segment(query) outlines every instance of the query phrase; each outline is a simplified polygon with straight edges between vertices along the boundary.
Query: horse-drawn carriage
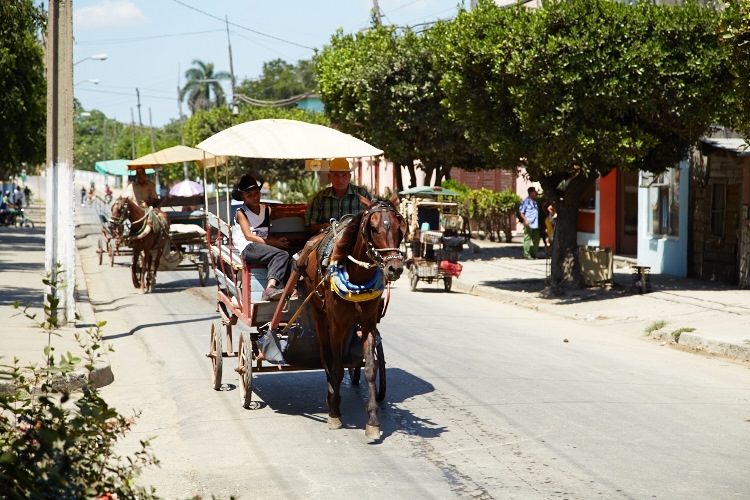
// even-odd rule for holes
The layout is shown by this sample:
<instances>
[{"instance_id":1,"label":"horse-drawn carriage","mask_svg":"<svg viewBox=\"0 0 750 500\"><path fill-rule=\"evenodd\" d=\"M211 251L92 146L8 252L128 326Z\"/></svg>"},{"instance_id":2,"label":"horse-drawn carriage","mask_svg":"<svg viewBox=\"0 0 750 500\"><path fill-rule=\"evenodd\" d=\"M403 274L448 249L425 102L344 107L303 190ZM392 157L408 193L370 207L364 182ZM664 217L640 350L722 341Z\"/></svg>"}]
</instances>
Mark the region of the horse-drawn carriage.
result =
<instances>
[{"instance_id":1,"label":"horse-drawn carriage","mask_svg":"<svg viewBox=\"0 0 750 500\"><path fill-rule=\"evenodd\" d=\"M464 221L458 213L458 193L444 188L424 186L402 191L401 211L409 222L409 232L403 243L406 256L405 264L408 268L411 291L416 291L419 281L424 281L429 284L442 280L444 289L449 292L452 287L452 279L460 276L463 267L458 263L465 239L460 233Z\"/></svg>"},{"instance_id":2,"label":"horse-drawn carriage","mask_svg":"<svg viewBox=\"0 0 750 500\"><path fill-rule=\"evenodd\" d=\"M207 219L203 195L196 194L191 196L167 196L153 203L154 207L142 207L130 199L121 197L114 201L108 218L101 215L103 227L98 250L100 262L105 251L110 257L110 265L114 263L114 256L123 253L122 248L127 248L132 254L131 273L134 286L144 292L152 290L156 280L157 271L167 271L187 269L197 269L200 286L206 286L209 274L209 262L207 240ZM175 146L134 160L127 165L132 170L148 166L157 168L166 164L193 161L203 165L215 164L216 159L203 151L183 146Z\"/></svg>"},{"instance_id":3,"label":"horse-drawn carriage","mask_svg":"<svg viewBox=\"0 0 750 500\"><path fill-rule=\"evenodd\" d=\"M236 358L240 401L244 408L251 408L253 372L324 369L328 382L329 429L341 428L339 391L346 367L353 384L357 384L363 367L368 388L368 421L365 434L373 440L380 436L376 402L384 398L386 389L384 352L376 326L385 313L390 292L389 283L400 276L403 266L399 244L406 231L406 223L398 212L393 200L368 202L366 211L333 223L328 231L310 235L304 223L305 205L274 205L272 215L271 235L286 237L294 254L291 274L279 302L262 300L262 292L266 287L266 268L246 264L233 246L231 204L226 193L226 217L208 213L208 226L217 234L208 241L212 267L216 278L218 308L221 319L211 326L209 356L212 367L212 385L218 391L222 386L224 358ZM382 151L352 137L326 127L288 120L260 120L242 124L220 132L197 146L213 155L262 158L307 159L309 169L319 169L328 158L380 155ZM236 351L233 344L233 329L237 325L241 331ZM213 171L219 184L219 168Z\"/></svg>"}]
</instances>

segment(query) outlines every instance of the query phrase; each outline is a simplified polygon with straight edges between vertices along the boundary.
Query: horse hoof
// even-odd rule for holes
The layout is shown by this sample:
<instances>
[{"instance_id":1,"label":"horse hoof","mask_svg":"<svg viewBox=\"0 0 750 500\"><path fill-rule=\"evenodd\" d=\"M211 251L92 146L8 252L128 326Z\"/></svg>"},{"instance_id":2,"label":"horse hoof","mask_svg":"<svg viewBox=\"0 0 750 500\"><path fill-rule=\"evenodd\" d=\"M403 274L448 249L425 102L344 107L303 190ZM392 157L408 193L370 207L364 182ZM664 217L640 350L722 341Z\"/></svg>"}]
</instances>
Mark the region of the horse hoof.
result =
<instances>
[{"instance_id":1,"label":"horse hoof","mask_svg":"<svg viewBox=\"0 0 750 500\"><path fill-rule=\"evenodd\" d=\"M380 429L379 426L372 426L368 424L366 427L365 433L367 438L371 439L376 440L380 439L381 435Z\"/></svg>"},{"instance_id":2,"label":"horse hoof","mask_svg":"<svg viewBox=\"0 0 750 500\"><path fill-rule=\"evenodd\" d=\"M328 417L328 422L329 430L337 430L342 428L343 426L340 418Z\"/></svg>"}]
</instances>

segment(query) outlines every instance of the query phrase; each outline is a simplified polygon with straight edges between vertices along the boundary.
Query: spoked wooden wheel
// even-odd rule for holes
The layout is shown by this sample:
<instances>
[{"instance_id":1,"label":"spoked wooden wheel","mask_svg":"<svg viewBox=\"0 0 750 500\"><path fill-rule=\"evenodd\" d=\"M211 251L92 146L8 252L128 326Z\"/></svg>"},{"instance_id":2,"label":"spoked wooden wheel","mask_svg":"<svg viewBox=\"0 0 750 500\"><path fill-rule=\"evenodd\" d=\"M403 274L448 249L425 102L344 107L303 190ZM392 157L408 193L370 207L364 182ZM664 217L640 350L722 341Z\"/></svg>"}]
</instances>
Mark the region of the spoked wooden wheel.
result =
<instances>
[{"instance_id":1,"label":"spoked wooden wheel","mask_svg":"<svg viewBox=\"0 0 750 500\"><path fill-rule=\"evenodd\" d=\"M360 381L361 373L361 367L350 367L352 368L348 368L348 372L350 380L350 384L353 386L358 386Z\"/></svg>"},{"instance_id":2,"label":"spoked wooden wheel","mask_svg":"<svg viewBox=\"0 0 750 500\"><path fill-rule=\"evenodd\" d=\"M378 391L376 397L376 401L379 402L383 401L385 399L386 391L386 365L383 352L382 341L377 343L376 348L376 355L379 363L378 366Z\"/></svg>"},{"instance_id":3,"label":"spoked wooden wheel","mask_svg":"<svg viewBox=\"0 0 750 500\"><path fill-rule=\"evenodd\" d=\"M208 278L209 270L209 264L208 257L207 253L202 253L201 256L200 261L198 264L198 272L199 282L202 287L206 286Z\"/></svg>"},{"instance_id":4,"label":"spoked wooden wheel","mask_svg":"<svg viewBox=\"0 0 750 500\"><path fill-rule=\"evenodd\" d=\"M144 257L142 253L139 253L137 258L131 266L131 275L133 284L136 289L141 287L140 275L143 264Z\"/></svg>"},{"instance_id":5,"label":"spoked wooden wheel","mask_svg":"<svg viewBox=\"0 0 750 500\"><path fill-rule=\"evenodd\" d=\"M220 322L214 322L211 327L210 344L210 350L209 357L211 358L212 366L212 381L214 390L220 390L222 383L223 357L222 338L222 327Z\"/></svg>"},{"instance_id":6,"label":"spoked wooden wheel","mask_svg":"<svg viewBox=\"0 0 750 500\"><path fill-rule=\"evenodd\" d=\"M238 385L240 394L240 401L244 409L249 408L251 404L252 388L252 365L253 361L252 354L252 344L248 333L244 332L240 335L238 354L238 366L236 370L238 374L239 381Z\"/></svg>"},{"instance_id":7,"label":"spoked wooden wheel","mask_svg":"<svg viewBox=\"0 0 750 500\"><path fill-rule=\"evenodd\" d=\"M412 264L409 269L409 273L410 287L411 291L416 291L419 279L417 267L416 265Z\"/></svg>"},{"instance_id":8,"label":"spoked wooden wheel","mask_svg":"<svg viewBox=\"0 0 750 500\"><path fill-rule=\"evenodd\" d=\"M105 252L105 248L106 242L104 242L103 237L100 237L97 243L97 249L96 251L98 255L98 261L99 265L102 265L103 260L103 256Z\"/></svg>"},{"instance_id":9,"label":"spoked wooden wheel","mask_svg":"<svg viewBox=\"0 0 750 500\"><path fill-rule=\"evenodd\" d=\"M115 250L115 245L114 241L111 239L107 241L107 251L110 261L110 267L113 267L114 263L114 259L116 251Z\"/></svg>"}]
</instances>

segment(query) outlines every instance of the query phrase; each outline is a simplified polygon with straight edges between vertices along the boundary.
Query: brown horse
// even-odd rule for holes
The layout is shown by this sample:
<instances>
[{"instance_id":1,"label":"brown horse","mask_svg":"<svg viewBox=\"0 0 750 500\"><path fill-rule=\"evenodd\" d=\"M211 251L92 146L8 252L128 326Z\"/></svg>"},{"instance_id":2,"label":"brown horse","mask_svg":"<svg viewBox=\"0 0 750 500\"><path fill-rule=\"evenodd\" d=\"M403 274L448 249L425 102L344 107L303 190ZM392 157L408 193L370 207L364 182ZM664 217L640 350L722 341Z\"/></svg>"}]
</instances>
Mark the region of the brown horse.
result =
<instances>
[{"instance_id":1,"label":"brown horse","mask_svg":"<svg viewBox=\"0 0 750 500\"><path fill-rule=\"evenodd\" d=\"M370 201L360 196L361 201L367 208L342 227L337 227L313 237L306 245L296 265L303 275L306 289L314 295L311 300L317 335L320 345L321 357L328 383L327 402L329 409L328 425L331 430L342 428L340 405L340 387L344 373L343 358L348 337L354 325L359 325L364 346L365 374L368 392L366 436L371 439L380 439L380 430L377 412L377 391L375 382L379 361L376 357L376 325L380 317L382 304L381 295L386 283L397 280L403 272L403 259L399 247L407 229L406 221L396 210L398 199L395 194L390 200ZM330 265L320 264L328 261L326 248L330 248Z\"/></svg>"},{"instance_id":2,"label":"brown horse","mask_svg":"<svg viewBox=\"0 0 750 500\"><path fill-rule=\"evenodd\" d=\"M169 226L165 213L151 207L144 209L128 197L120 197L112 204L109 228L113 232L117 229L122 236L122 242L130 247L133 251L133 258L131 270L134 287L140 289L141 294L152 290L155 283L156 274L162 254L169 244ZM129 231L123 227L125 220L131 221Z\"/></svg>"}]
</instances>

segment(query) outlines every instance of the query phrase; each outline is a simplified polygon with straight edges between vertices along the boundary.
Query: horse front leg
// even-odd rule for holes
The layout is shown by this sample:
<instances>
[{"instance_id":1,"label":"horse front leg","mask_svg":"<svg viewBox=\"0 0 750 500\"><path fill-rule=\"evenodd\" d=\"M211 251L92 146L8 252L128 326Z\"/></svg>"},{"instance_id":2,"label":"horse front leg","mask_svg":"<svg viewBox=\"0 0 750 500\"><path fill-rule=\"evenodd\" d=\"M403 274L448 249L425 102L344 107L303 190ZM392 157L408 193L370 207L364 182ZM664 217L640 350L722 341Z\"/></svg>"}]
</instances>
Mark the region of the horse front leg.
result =
<instances>
[{"instance_id":1,"label":"horse front leg","mask_svg":"<svg viewBox=\"0 0 750 500\"><path fill-rule=\"evenodd\" d=\"M330 430L336 430L341 428L340 412L336 413L334 408L338 408L334 402L334 379L332 375L333 357L328 323L325 312L321 310L314 311L314 319L318 341L320 348L320 358L325 372L327 384L327 389L325 401L329 411L328 425Z\"/></svg>"},{"instance_id":2,"label":"horse front leg","mask_svg":"<svg viewBox=\"0 0 750 500\"><path fill-rule=\"evenodd\" d=\"M378 413L376 379L379 367L380 360L377 359L375 354L376 348L376 336L375 323L362 326L364 346L363 344L365 359L365 378L368 389L368 398L366 410L368 414L368 419L365 432L367 438L375 440L380 438L380 430Z\"/></svg>"}]
</instances>

